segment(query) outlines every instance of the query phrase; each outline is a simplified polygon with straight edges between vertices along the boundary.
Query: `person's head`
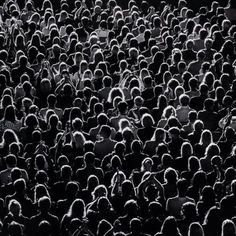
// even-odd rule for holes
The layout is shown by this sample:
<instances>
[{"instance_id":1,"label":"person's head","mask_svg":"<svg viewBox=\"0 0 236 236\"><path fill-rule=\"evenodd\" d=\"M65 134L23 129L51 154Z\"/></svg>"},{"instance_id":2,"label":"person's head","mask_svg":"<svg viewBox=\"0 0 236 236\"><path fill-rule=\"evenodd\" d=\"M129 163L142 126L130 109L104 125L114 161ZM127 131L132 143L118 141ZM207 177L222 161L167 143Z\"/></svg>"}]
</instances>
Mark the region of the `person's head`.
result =
<instances>
[{"instance_id":1,"label":"person's head","mask_svg":"<svg viewBox=\"0 0 236 236\"><path fill-rule=\"evenodd\" d=\"M92 195L94 200L97 198L103 197L103 196L107 197L108 193L107 189L105 185L99 184L101 185L97 185L92 193Z\"/></svg>"},{"instance_id":2,"label":"person's head","mask_svg":"<svg viewBox=\"0 0 236 236\"><path fill-rule=\"evenodd\" d=\"M16 222L17 221L13 221L8 225L8 229L7 227L9 234L9 236L23 236L23 229L22 225Z\"/></svg>"},{"instance_id":3,"label":"person's head","mask_svg":"<svg viewBox=\"0 0 236 236\"><path fill-rule=\"evenodd\" d=\"M72 168L68 165L63 165L61 168L60 173L61 179L64 181L70 181L72 174Z\"/></svg>"},{"instance_id":4,"label":"person's head","mask_svg":"<svg viewBox=\"0 0 236 236\"><path fill-rule=\"evenodd\" d=\"M175 217L171 216L168 216L164 221L161 228L161 231L163 235L179 235L179 230L177 226L177 223Z\"/></svg>"},{"instance_id":5,"label":"person's head","mask_svg":"<svg viewBox=\"0 0 236 236\"><path fill-rule=\"evenodd\" d=\"M90 166L93 165L95 161L95 157L94 153L90 152L86 152L88 153L85 153L84 157L84 161L86 165L86 166Z\"/></svg>"},{"instance_id":6,"label":"person's head","mask_svg":"<svg viewBox=\"0 0 236 236\"><path fill-rule=\"evenodd\" d=\"M209 144L213 143L213 139L211 131L210 131L206 129L201 133L201 137L199 143L204 145L206 148Z\"/></svg>"},{"instance_id":7,"label":"person's head","mask_svg":"<svg viewBox=\"0 0 236 236\"><path fill-rule=\"evenodd\" d=\"M197 56L197 60L199 61L203 61L205 57L205 52L203 50L199 50L201 51L198 51Z\"/></svg>"},{"instance_id":8,"label":"person's head","mask_svg":"<svg viewBox=\"0 0 236 236\"><path fill-rule=\"evenodd\" d=\"M215 203L215 194L213 189L214 188L208 185L206 185L202 190L202 201L206 203L211 204L212 207Z\"/></svg>"},{"instance_id":9,"label":"person's head","mask_svg":"<svg viewBox=\"0 0 236 236\"><path fill-rule=\"evenodd\" d=\"M206 38L204 42L204 45L207 50L210 50L211 49L213 44L213 40L210 38Z\"/></svg>"},{"instance_id":10,"label":"person's head","mask_svg":"<svg viewBox=\"0 0 236 236\"><path fill-rule=\"evenodd\" d=\"M151 171L153 164L153 160L150 158L148 157L144 159L141 164L141 171L143 172L147 171Z\"/></svg>"},{"instance_id":11,"label":"person's head","mask_svg":"<svg viewBox=\"0 0 236 236\"><path fill-rule=\"evenodd\" d=\"M125 152L126 147L124 143L122 142L117 142L114 147L114 152L115 150L116 155L121 156L123 156Z\"/></svg>"},{"instance_id":12,"label":"person's head","mask_svg":"<svg viewBox=\"0 0 236 236\"><path fill-rule=\"evenodd\" d=\"M108 231L112 229L112 227L111 222L110 224L107 220L103 219L99 222L97 229L97 233L96 234L97 236L101 236L105 235Z\"/></svg>"},{"instance_id":13,"label":"person's head","mask_svg":"<svg viewBox=\"0 0 236 236\"><path fill-rule=\"evenodd\" d=\"M228 219L227 219L223 221L222 226L221 232L221 236L228 236L235 235L236 233L236 227L233 221Z\"/></svg>"},{"instance_id":14,"label":"person's head","mask_svg":"<svg viewBox=\"0 0 236 236\"><path fill-rule=\"evenodd\" d=\"M167 119L171 117L172 116L176 116L176 111L174 107L170 105L169 105L163 110L162 117Z\"/></svg>"},{"instance_id":15,"label":"person's head","mask_svg":"<svg viewBox=\"0 0 236 236\"><path fill-rule=\"evenodd\" d=\"M40 91L46 94L50 92L52 87L50 80L46 78L43 78L40 82Z\"/></svg>"},{"instance_id":16,"label":"person's head","mask_svg":"<svg viewBox=\"0 0 236 236\"><path fill-rule=\"evenodd\" d=\"M141 141L137 140L133 140L131 144L131 148L134 153L140 153L142 149L142 145Z\"/></svg>"},{"instance_id":17,"label":"person's head","mask_svg":"<svg viewBox=\"0 0 236 236\"><path fill-rule=\"evenodd\" d=\"M51 129L56 128L57 127L59 123L59 119L57 115L56 114L52 114L49 119L49 125Z\"/></svg>"},{"instance_id":18,"label":"person's head","mask_svg":"<svg viewBox=\"0 0 236 236\"><path fill-rule=\"evenodd\" d=\"M39 172L38 170L35 176L35 181L39 184L46 184L48 181L48 177L47 173L43 170L39 170Z\"/></svg>"},{"instance_id":19,"label":"person's head","mask_svg":"<svg viewBox=\"0 0 236 236\"><path fill-rule=\"evenodd\" d=\"M77 131L73 133L74 140L76 144L76 148L80 148L82 149L84 144L86 141L86 140L82 132Z\"/></svg>"},{"instance_id":20,"label":"person's head","mask_svg":"<svg viewBox=\"0 0 236 236\"><path fill-rule=\"evenodd\" d=\"M14 154L10 154L6 156L5 161L8 168L12 168L16 167L17 163L17 160L15 155Z\"/></svg>"},{"instance_id":21,"label":"person's head","mask_svg":"<svg viewBox=\"0 0 236 236\"><path fill-rule=\"evenodd\" d=\"M207 146L206 151L206 156L210 157L211 158L214 156L219 156L220 154L220 150L218 145L214 143L211 143Z\"/></svg>"},{"instance_id":22,"label":"person's head","mask_svg":"<svg viewBox=\"0 0 236 236\"><path fill-rule=\"evenodd\" d=\"M50 94L49 96L48 94L47 100L48 106L51 107L55 107L56 101L56 96L54 94Z\"/></svg>"},{"instance_id":23,"label":"person's head","mask_svg":"<svg viewBox=\"0 0 236 236\"><path fill-rule=\"evenodd\" d=\"M131 232L134 234L137 234L141 232L142 230L142 225L141 220L137 218L132 218L134 219L130 220L130 224L129 222Z\"/></svg>"},{"instance_id":24,"label":"person's head","mask_svg":"<svg viewBox=\"0 0 236 236\"><path fill-rule=\"evenodd\" d=\"M45 186L46 185L41 184L37 184L35 188L34 189L34 202L36 203L40 198L45 197L49 197L49 195L48 191Z\"/></svg>"},{"instance_id":25,"label":"person's head","mask_svg":"<svg viewBox=\"0 0 236 236\"><path fill-rule=\"evenodd\" d=\"M182 205L182 209L181 210L184 217L185 218L189 219L190 220L195 220L197 216L197 213L196 204L192 202L187 202Z\"/></svg>"},{"instance_id":26,"label":"person's head","mask_svg":"<svg viewBox=\"0 0 236 236\"><path fill-rule=\"evenodd\" d=\"M50 236L52 235L52 226L48 221L44 220L40 222L38 226L38 233L39 235Z\"/></svg>"},{"instance_id":27,"label":"person's head","mask_svg":"<svg viewBox=\"0 0 236 236\"><path fill-rule=\"evenodd\" d=\"M167 183L176 183L177 181L178 176L176 170L170 167L166 169L164 173L164 178Z\"/></svg>"},{"instance_id":28,"label":"person's head","mask_svg":"<svg viewBox=\"0 0 236 236\"><path fill-rule=\"evenodd\" d=\"M103 196L102 197L98 199L97 204L97 208L100 213L107 213L111 208L111 204L108 199L107 197Z\"/></svg>"},{"instance_id":29,"label":"person's head","mask_svg":"<svg viewBox=\"0 0 236 236\"><path fill-rule=\"evenodd\" d=\"M15 168L11 169L11 171L10 175L12 183L13 183L18 179L22 178L22 174L21 170L17 167L13 167Z\"/></svg>"},{"instance_id":30,"label":"person's head","mask_svg":"<svg viewBox=\"0 0 236 236\"><path fill-rule=\"evenodd\" d=\"M216 227L220 229L221 228L222 220L222 214L220 208L219 208L215 206L211 207L208 211L205 216L204 223L205 224L209 226L210 227ZM212 228L211 228L212 230L214 229ZM221 225L218 225L219 224Z\"/></svg>"},{"instance_id":31,"label":"person's head","mask_svg":"<svg viewBox=\"0 0 236 236\"><path fill-rule=\"evenodd\" d=\"M201 132L204 128L204 123L200 120L196 120L194 123L193 127L194 131L199 132Z\"/></svg>"},{"instance_id":32,"label":"person's head","mask_svg":"<svg viewBox=\"0 0 236 236\"><path fill-rule=\"evenodd\" d=\"M174 139L179 137L180 133L180 129L177 127L171 127L168 131L168 133L171 139Z\"/></svg>"},{"instance_id":33,"label":"person's head","mask_svg":"<svg viewBox=\"0 0 236 236\"><path fill-rule=\"evenodd\" d=\"M138 205L136 201L132 199L127 201L126 202L124 206L124 209L127 214L131 216L136 216L138 211Z\"/></svg>"},{"instance_id":34,"label":"person's head","mask_svg":"<svg viewBox=\"0 0 236 236\"><path fill-rule=\"evenodd\" d=\"M122 182L122 195L125 196L130 196L128 197L133 196L135 195L135 191L133 183L129 180L126 180Z\"/></svg>"},{"instance_id":35,"label":"person's head","mask_svg":"<svg viewBox=\"0 0 236 236\"><path fill-rule=\"evenodd\" d=\"M15 192L19 194L23 194L25 192L26 188L26 183L24 179L22 178L15 180L13 185L14 185Z\"/></svg>"},{"instance_id":36,"label":"person's head","mask_svg":"<svg viewBox=\"0 0 236 236\"><path fill-rule=\"evenodd\" d=\"M21 204L16 200L14 199L10 201L8 205L8 210L14 217L17 216L21 215Z\"/></svg>"},{"instance_id":37,"label":"person's head","mask_svg":"<svg viewBox=\"0 0 236 236\"><path fill-rule=\"evenodd\" d=\"M197 119L197 112L195 111L190 111L188 115L188 119L190 123L194 124Z\"/></svg>"},{"instance_id":38,"label":"person's head","mask_svg":"<svg viewBox=\"0 0 236 236\"><path fill-rule=\"evenodd\" d=\"M99 135L104 138L107 139L105 138L110 138L111 134L111 128L107 125L102 125L99 131Z\"/></svg>"},{"instance_id":39,"label":"person's head","mask_svg":"<svg viewBox=\"0 0 236 236\"><path fill-rule=\"evenodd\" d=\"M188 188L188 183L186 179L182 178L181 180L180 178L177 182L177 188L179 196L185 196Z\"/></svg>"},{"instance_id":40,"label":"person's head","mask_svg":"<svg viewBox=\"0 0 236 236\"><path fill-rule=\"evenodd\" d=\"M143 103L144 103L144 99L140 96L136 96L134 99L134 103L135 107L139 108L142 107Z\"/></svg>"},{"instance_id":41,"label":"person's head","mask_svg":"<svg viewBox=\"0 0 236 236\"><path fill-rule=\"evenodd\" d=\"M90 175L87 180L87 189L92 192L99 184L99 180L97 176L93 175Z\"/></svg>"},{"instance_id":42,"label":"person's head","mask_svg":"<svg viewBox=\"0 0 236 236\"><path fill-rule=\"evenodd\" d=\"M4 120L6 121L10 121L14 123L16 119L15 113L15 109L13 105L8 105L5 110L4 113Z\"/></svg>"},{"instance_id":43,"label":"person's head","mask_svg":"<svg viewBox=\"0 0 236 236\"><path fill-rule=\"evenodd\" d=\"M212 87L215 80L215 77L213 73L212 72L208 72L204 75L203 82L203 83L207 85L209 89L210 88Z\"/></svg>"},{"instance_id":44,"label":"person's head","mask_svg":"<svg viewBox=\"0 0 236 236\"><path fill-rule=\"evenodd\" d=\"M124 94L122 89L114 87L114 88L111 89L109 93L107 101L110 103L113 103L113 101L116 97L120 97L123 102L124 100Z\"/></svg>"},{"instance_id":45,"label":"person's head","mask_svg":"<svg viewBox=\"0 0 236 236\"><path fill-rule=\"evenodd\" d=\"M122 163L122 162L119 156L118 155L114 155L111 159L110 164L112 169L115 170L118 168L119 169L121 169Z\"/></svg>"},{"instance_id":46,"label":"person's head","mask_svg":"<svg viewBox=\"0 0 236 236\"><path fill-rule=\"evenodd\" d=\"M157 128L155 131L153 136L151 140L154 141L160 141L158 142L162 141L165 141L166 137L166 132L165 130L161 128Z\"/></svg>"},{"instance_id":47,"label":"person's head","mask_svg":"<svg viewBox=\"0 0 236 236\"><path fill-rule=\"evenodd\" d=\"M82 219L84 217L85 217L86 212L85 211L85 204L83 200L78 198L74 200L70 206L69 210L67 214L70 217Z\"/></svg>"},{"instance_id":48,"label":"person's head","mask_svg":"<svg viewBox=\"0 0 236 236\"><path fill-rule=\"evenodd\" d=\"M142 116L141 121L141 123L143 127L146 127L144 128L150 127L154 125L154 120L152 116L150 114L146 113Z\"/></svg>"},{"instance_id":49,"label":"person's head","mask_svg":"<svg viewBox=\"0 0 236 236\"><path fill-rule=\"evenodd\" d=\"M190 99L188 95L182 94L181 96L180 94L179 101L181 106L188 106L190 101Z\"/></svg>"},{"instance_id":50,"label":"person's head","mask_svg":"<svg viewBox=\"0 0 236 236\"><path fill-rule=\"evenodd\" d=\"M80 131L83 125L83 123L81 119L80 118L76 118L72 120L72 126L74 130Z\"/></svg>"},{"instance_id":51,"label":"person's head","mask_svg":"<svg viewBox=\"0 0 236 236\"><path fill-rule=\"evenodd\" d=\"M191 156L188 160L188 169L193 172L195 173L196 172L200 169L200 162L198 158L194 156Z\"/></svg>"},{"instance_id":52,"label":"person's head","mask_svg":"<svg viewBox=\"0 0 236 236\"><path fill-rule=\"evenodd\" d=\"M49 197L45 196L43 197L41 197L38 201L38 207L40 211L43 215L43 213L48 213L49 209L50 211L51 205L51 201Z\"/></svg>"},{"instance_id":53,"label":"person's head","mask_svg":"<svg viewBox=\"0 0 236 236\"><path fill-rule=\"evenodd\" d=\"M106 125L107 124L109 119L108 118L106 114L104 113L100 113L97 117L97 123L101 126L102 125Z\"/></svg>"},{"instance_id":54,"label":"person's head","mask_svg":"<svg viewBox=\"0 0 236 236\"><path fill-rule=\"evenodd\" d=\"M193 149L192 145L188 142L184 142L181 146L181 150L180 150L182 158L183 157L185 157L186 155L187 158L193 154Z\"/></svg>"},{"instance_id":55,"label":"person's head","mask_svg":"<svg viewBox=\"0 0 236 236\"><path fill-rule=\"evenodd\" d=\"M2 137L2 143L0 144L8 146L9 145L14 142L19 143L18 137L14 131L9 129L5 129L7 130L4 130Z\"/></svg>"},{"instance_id":56,"label":"person's head","mask_svg":"<svg viewBox=\"0 0 236 236\"><path fill-rule=\"evenodd\" d=\"M194 222L190 224L188 232L188 236L204 236L204 233L203 228L200 223L196 222Z\"/></svg>"},{"instance_id":57,"label":"person's head","mask_svg":"<svg viewBox=\"0 0 236 236\"><path fill-rule=\"evenodd\" d=\"M192 40L188 40L186 43L186 47L188 50L192 50L194 46L194 41Z\"/></svg>"},{"instance_id":58,"label":"person's head","mask_svg":"<svg viewBox=\"0 0 236 236\"><path fill-rule=\"evenodd\" d=\"M112 80L110 76L105 76L102 80L103 86L106 87L111 87L112 84Z\"/></svg>"},{"instance_id":59,"label":"person's head","mask_svg":"<svg viewBox=\"0 0 236 236\"><path fill-rule=\"evenodd\" d=\"M112 177L111 182L111 186L115 186L114 185L117 181L119 177L121 183L122 183L126 180L126 176L125 176L124 172L120 171L117 171L117 173L116 171Z\"/></svg>"},{"instance_id":60,"label":"person's head","mask_svg":"<svg viewBox=\"0 0 236 236\"><path fill-rule=\"evenodd\" d=\"M20 66L23 66L21 67L25 66L24 67L27 66L28 60L26 56L22 55L21 57L20 55L19 62Z\"/></svg>"}]
</instances>

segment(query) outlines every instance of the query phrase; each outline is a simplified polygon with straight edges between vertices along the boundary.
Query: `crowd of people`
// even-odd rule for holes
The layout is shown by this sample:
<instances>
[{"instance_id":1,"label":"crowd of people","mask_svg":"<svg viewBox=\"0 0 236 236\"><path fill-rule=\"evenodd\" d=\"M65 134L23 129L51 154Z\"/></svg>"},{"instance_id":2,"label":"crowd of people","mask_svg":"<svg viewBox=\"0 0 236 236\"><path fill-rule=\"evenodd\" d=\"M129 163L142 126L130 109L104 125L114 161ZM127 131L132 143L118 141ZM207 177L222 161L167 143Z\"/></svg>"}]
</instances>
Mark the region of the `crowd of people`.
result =
<instances>
[{"instance_id":1,"label":"crowd of people","mask_svg":"<svg viewBox=\"0 0 236 236\"><path fill-rule=\"evenodd\" d=\"M44 0L7 0L0 5L0 236L83 236L236 236L236 36L236 0L230 0L226 5L216 0L197 9L192 6L200 1L172 1L66 0L56 1Z\"/></svg>"}]
</instances>

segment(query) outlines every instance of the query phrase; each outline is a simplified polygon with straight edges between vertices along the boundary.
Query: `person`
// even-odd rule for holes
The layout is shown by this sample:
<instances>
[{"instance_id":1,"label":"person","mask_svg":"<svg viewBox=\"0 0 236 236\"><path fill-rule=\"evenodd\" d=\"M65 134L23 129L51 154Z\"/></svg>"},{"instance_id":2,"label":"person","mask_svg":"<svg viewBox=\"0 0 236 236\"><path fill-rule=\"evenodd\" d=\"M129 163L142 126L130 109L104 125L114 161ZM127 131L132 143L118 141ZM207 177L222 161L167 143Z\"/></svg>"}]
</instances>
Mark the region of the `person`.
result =
<instances>
[{"instance_id":1,"label":"person","mask_svg":"<svg viewBox=\"0 0 236 236\"><path fill-rule=\"evenodd\" d=\"M3 223L3 227L2 232L3 234L7 234L8 229L9 225L13 222L15 222L19 224L24 226L23 230L27 235L29 228L29 218L28 218L23 215L22 214L21 210L21 206L19 202L18 201L13 199L13 200L10 201L8 205L8 211L9 211L8 215L4 218Z\"/></svg>"},{"instance_id":2,"label":"person","mask_svg":"<svg viewBox=\"0 0 236 236\"><path fill-rule=\"evenodd\" d=\"M141 122L142 128L138 129L137 134L137 135L142 142L144 143L152 137L154 133L155 129L156 128L152 125L154 125L154 121L151 115L147 114L144 114L141 118Z\"/></svg>"},{"instance_id":3,"label":"person","mask_svg":"<svg viewBox=\"0 0 236 236\"><path fill-rule=\"evenodd\" d=\"M6 165L6 169L2 170L0 173L0 179L1 185L7 185L12 182L11 177L11 173L13 169L17 166L17 160L15 155L14 154L10 154L5 157ZM23 178L24 178L27 183L29 180L28 173L23 169L19 169Z\"/></svg>"},{"instance_id":4,"label":"person","mask_svg":"<svg viewBox=\"0 0 236 236\"><path fill-rule=\"evenodd\" d=\"M111 153L114 148L116 141L112 140L111 137L111 128L107 125L102 125L100 129L99 134L102 139L95 142L94 151L95 154L98 159L102 160L107 154Z\"/></svg>"},{"instance_id":5,"label":"person","mask_svg":"<svg viewBox=\"0 0 236 236\"><path fill-rule=\"evenodd\" d=\"M85 187L87 180L90 174L96 175L99 180L99 182L102 182L104 177L104 173L102 169L97 167L95 167L95 155L91 152L87 152L84 157L85 166L83 168L77 169L76 174L77 178L79 182L83 189Z\"/></svg>"},{"instance_id":6,"label":"person","mask_svg":"<svg viewBox=\"0 0 236 236\"><path fill-rule=\"evenodd\" d=\"M218 117L217 113L213 111L214 104L214 100L213 100L209 98L204 101L204 110L200 111L199 111L198 115L198 119L202 120L204 124L204 128L207 129L209 129L211 131L215 131L218 127Z\"/></svg>"},{"instance_id":7,"label":"person","mask_svg":"<svg viewBox=\"0 0 236 236\"><path fill-rule=\"evenodd\" d=\"M39 214L35 215L30 218L30 225L32 226L30 230L31 234L33 232L36 227L37 229L37 227L41 221L46 220L50 223L51 227L53 227L54 231L53 229L52 235L58 235L59 227L59 218L49 212L51 206L51 202L49 198L45 196L41 198L40 198L38 202Z\"/></svg>"},{"instance_id":8,"label":"person","mask_svg":"<svg viewBox=\"0 0 236 236\"><path fill-rule=\"evenodd\" d=\"M79 199L75 199L70 206L68 213L64 215L60 223L60 230L63 235L69 235L70 225L73 219L78 219L81 225L86 215L85 214L85 206L83 200Z\"/></svg>"},{"instance_id":9,"label":"person","mask_svg":"<svg viewBox=\"0 0 236 236\"><path fill-rule=\"evenodd\" d=\"M194 203L195 201L192 199L186 196L188 185L187 181L184 179L179 179L177 183L177 187L178 193L175 197L169 198L166 203L166 211L171 215L178 219L179 219L182 217L181 213L182 207L186 202L190 202Z\"/></svg>"},{"instance_id":10,"label":"person","mask_svg":"<svg viewBox=\"0 0 236 236\"><path fill-rule=\"evenodd\" d=\"M179 101L180 105L176 110L176 115L180 123L183 125L187 124L188 120L188 114L192 111L193 111L189 106L190 98L186 95L182 94L181 96L180 94Z\"/></svg>"}]
</instances>

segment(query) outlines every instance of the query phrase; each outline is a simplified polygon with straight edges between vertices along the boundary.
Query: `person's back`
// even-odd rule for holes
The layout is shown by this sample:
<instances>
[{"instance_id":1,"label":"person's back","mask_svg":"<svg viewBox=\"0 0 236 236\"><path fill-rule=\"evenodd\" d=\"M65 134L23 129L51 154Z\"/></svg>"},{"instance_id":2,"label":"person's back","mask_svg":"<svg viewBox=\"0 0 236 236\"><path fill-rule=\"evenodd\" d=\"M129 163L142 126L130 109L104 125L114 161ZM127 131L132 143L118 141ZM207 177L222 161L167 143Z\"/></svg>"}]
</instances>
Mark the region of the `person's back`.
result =
<instances>
[{"instance_id":1,"label":"person's back","mask_svg":"<svg viewBox=\"0 0 236 236\"><path fill-rule=\"evenodd\" d=\"M79 182L82 189L85 187L86 187L87 181L90 175L95 175L99 180L101 182L103 181L104 175L103 170L100 168L95 167L95 155L91 152L87 152L84 157L85 166L84 167L77 170L76 173L76 177Z\"/></svg>"},{"instance_id":2,"label":"person's back","mask_svg":"<svg viewBox=\"0 0 236 236\"><path fill-rule=\"evenodd\" d=\"M30 218L31 231L32 232L30 233L35 235L34 229L35 230L40 223L40 222L44 220L48 221L54 230L53 231L52 236L58 236L59 230L59 221L58 217L49 213L49 210L51 206L51 202L49 198L47 197L43 197L39 199L38 205L40 212L39 214L35 215Z\"/></svg>"},{"instance_id":3,"label":"person's back","mask_svg":"<svg viewBox=\"0 0 236 236\"><path fill-rule=\"evenodd\" d=\"M174 197L168 199L166 203L166 211L171 215L177 218L181 218L181 212L183 204L187 202L196 202L191 198L187 197L186 194L188 186L188 184L187 180L183 179L180 179L177 183L178 194Z\"/></svg>"}]
</instances>

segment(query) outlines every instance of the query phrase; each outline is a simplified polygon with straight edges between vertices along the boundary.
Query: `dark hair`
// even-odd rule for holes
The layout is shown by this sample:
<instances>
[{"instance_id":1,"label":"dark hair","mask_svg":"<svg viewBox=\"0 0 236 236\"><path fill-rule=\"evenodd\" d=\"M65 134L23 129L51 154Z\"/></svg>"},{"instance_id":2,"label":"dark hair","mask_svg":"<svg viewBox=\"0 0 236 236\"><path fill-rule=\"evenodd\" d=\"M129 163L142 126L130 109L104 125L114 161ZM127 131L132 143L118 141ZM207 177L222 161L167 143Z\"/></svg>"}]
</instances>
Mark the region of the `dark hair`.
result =
<instances>
[{"instance_id":1,"label":"dark hair","mask_svg":"<svg viewBox=\"0 0 236 236\"><path fill-rule=\"evenodd\" d=\"M15 110L14 106L10 105L8 105L5 110L3 120L6 121L10 121L14 123L16 120Z\"/></svg>"}]
</instances>

